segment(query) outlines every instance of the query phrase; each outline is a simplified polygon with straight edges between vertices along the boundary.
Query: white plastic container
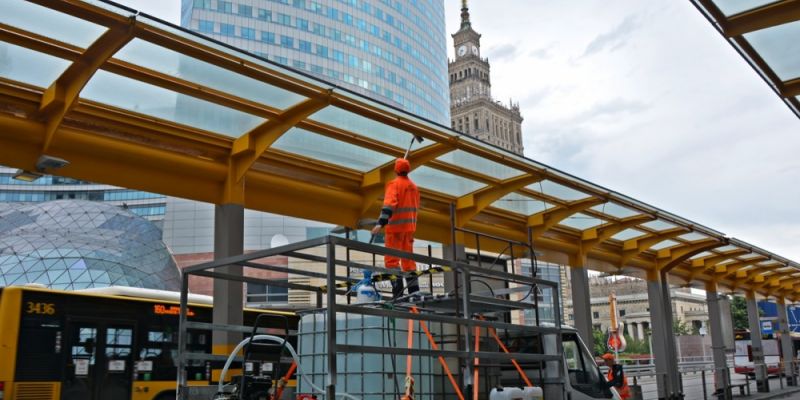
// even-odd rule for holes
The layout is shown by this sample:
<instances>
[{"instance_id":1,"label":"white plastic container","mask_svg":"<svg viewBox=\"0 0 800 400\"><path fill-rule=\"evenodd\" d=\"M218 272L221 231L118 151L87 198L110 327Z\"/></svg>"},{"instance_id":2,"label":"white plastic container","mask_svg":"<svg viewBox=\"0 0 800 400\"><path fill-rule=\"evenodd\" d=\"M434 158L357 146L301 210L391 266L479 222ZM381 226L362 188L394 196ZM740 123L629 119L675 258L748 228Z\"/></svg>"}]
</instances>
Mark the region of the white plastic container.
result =
<instances>
[{"instance_id":1,"label":"white plastic container","mask_svg":"<svg viewBox=\"0 0 800 400\"><path fill-rule=\"evenodd\" d=\"M363 270L364 279L357 283L354 289L356 296L356 303L365 303L376 302L381 300L381 298L371 281L372 271L368 270Z\"/></svg>"},{"instance_id":2,"label":"white plastic container","mask_svg":"<svg viewBox=\"0 0 800 400\"><path fill-rule=\"evenodd\" d=\"M544 397L542 388L538 387L525 387L523 390L523 394L527 397L523 397L527 400L543 400Z\"/></svg>"},{"instance_id":3,"label":"white plastic container","mask_svg":"<svg viewBox=\"0 0 800 400\"><path fill-rule=\"evenodd\" d=\"M381 299L374 287L370 284L360 284L356 289L356 303L366 303L378 301Z\"/></svg>"}]
</instances>

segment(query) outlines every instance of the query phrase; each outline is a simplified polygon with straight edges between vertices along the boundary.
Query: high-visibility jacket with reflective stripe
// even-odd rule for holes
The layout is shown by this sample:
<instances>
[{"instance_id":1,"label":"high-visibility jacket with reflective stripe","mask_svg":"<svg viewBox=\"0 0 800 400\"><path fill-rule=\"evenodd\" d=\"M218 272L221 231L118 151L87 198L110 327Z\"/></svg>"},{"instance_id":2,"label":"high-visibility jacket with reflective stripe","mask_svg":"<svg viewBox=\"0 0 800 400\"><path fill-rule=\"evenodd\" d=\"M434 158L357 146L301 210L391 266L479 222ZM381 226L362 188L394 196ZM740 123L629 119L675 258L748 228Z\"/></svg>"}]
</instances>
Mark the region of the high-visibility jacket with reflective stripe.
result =
<instances>
[{"instance_id":1,"label":"high-visibility jacket with reflective stripe","mask_svg":"<svg viewBox=\"0 0 800 400\"><path fill-rule=\"evenodd\" d=\"M398 232L414 232L416 229L417 211L420 203L420 196L418 188L408 177L402 176L398 176L387 184L383 205L384 211L387 209L391 210L391 215L385 229L387 233Z\"/></svg>"},{"instance_id":2,"label":"high-visibility jacket with reflective stripe","mask_svg":"<svg viewBox=\"0 0 800 400\"><path fill-rule=\"evenodd\" d=\"M622 400L628 400L631 396L630 390L628 385L627 380L623 372L619 368L619 371L615 371L615 368L610 368L607 374L607 378L608 382L611 382L615 379L619 379L615 387L619 395ZM619 376L616 375L618 372Z\"/></svg>"}]
</instances>

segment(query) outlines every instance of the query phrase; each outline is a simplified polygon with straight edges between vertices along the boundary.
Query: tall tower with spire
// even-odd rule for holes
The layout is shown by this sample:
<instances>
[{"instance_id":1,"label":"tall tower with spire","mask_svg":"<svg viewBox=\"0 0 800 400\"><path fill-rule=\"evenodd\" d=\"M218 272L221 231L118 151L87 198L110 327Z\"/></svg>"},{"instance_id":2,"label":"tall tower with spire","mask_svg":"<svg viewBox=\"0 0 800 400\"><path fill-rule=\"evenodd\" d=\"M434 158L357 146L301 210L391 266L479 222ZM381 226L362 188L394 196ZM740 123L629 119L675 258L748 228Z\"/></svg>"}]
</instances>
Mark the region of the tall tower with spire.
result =
<instances>
[{"instance_id":1,"label":"tall tower with spire","mask_svg":"<svg viewBox=\"0 0 800 400\"><path fill-rule=\"evenodd\" d=\"M512 102L507 106L493 99L491 94L490 65L488 59L481 57L480 39L481 35L472 28L467 1L462 0L460 29L452 35L455 52L455 59L448 62L451 109L451 125L453 129L480 139L518 154L523 154L521 127L522 117L519 110L519 105Z\"/></svg>"}]
</instances>

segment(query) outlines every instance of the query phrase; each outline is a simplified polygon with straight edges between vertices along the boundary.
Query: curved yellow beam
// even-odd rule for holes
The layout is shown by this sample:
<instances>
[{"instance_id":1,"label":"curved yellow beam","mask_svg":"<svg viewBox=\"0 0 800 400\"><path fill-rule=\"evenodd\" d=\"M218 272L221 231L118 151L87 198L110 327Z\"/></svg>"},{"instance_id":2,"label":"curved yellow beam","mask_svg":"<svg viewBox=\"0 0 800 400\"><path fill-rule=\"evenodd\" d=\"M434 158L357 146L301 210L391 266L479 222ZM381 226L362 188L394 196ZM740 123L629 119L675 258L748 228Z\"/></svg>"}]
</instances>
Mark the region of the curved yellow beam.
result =
<instances>
[{"instance_id":1,"label":"curved yellow beam","mask_svg":"<svg viewBox=\"0 0 800 400\"><path fill-rule=\"evenodd\" d=\"M127 24L113 25L94 42L44 91L39 108L42 119L46 121L44 142L42 148L42 154L47 152L55 134L63 120L78 98L81 91L98 69L120 49L134 37L135 17L131 17Z\"/></svg>"},{"instance_id":2,"label":"curved yellow beam","mask_svg":"<svg viewBox=\"0 0 800 400\"><path fill-rule=\"evenodd\" d=\"M686 260L697 254L719 247L727 245L727 243L714 238L709 238L694 242L680 246L659 250L657 254L657 268L661 271L668 272Z\"/></svg>"},{"instance_id":3,"label":"curved yellow beam","mask_svg":"<svg viewBox=\"0 0 800 400\"><path fill-rule=\"evenodd\" d=\"M625 267L630 260L646 251L651 247L665 240L668 240L684 234L690 231L688 228L682 227L673 228L654 233L641 237L630 239L623 242L623 249L622 256L620 260L620 267Z\"/></svg>"},{"instance_id":4,"label":"curved yellow beam","mask_svg":"<svg viewBox=\"0 0 800 400\"><path fill-rule=\"evenodd\" d=\"M532 229L532 239L535 240L542 236L547 231L565 219L573 215L596 205L604 203L606 200L596 197L591 197L586 199L578 200L566 204L566 205L547 211L543 211L528 217L527 225Z\"/></svg>"},{"instance_id":5,"label":"curved yellow beam","mask_svg":"<svg viewBox=\"0 0 800 400\"><path fill-rule=\"evenodd\" d=\"M324 108L330 103L332 89L303 101L287 109L274 118L268 120L252 129L236 139L231 149L232 165L235 181L239 182L248 170L265 151L287 131L309 116Z\"/></svg>"},{"instance_id":6,"label":"curved yellow beam","mask_svg":"<svg viewBox=\"0 0 800 400\"><path fill-rule=\"evenodd\" d=\"M462 228L477 214L497 200L506 195L528 185L542 180L543 176L539 174L525 174L504 180L495 185L491 185L460 197L456 201L456 225Z\"/></svg>"}]
</instances>

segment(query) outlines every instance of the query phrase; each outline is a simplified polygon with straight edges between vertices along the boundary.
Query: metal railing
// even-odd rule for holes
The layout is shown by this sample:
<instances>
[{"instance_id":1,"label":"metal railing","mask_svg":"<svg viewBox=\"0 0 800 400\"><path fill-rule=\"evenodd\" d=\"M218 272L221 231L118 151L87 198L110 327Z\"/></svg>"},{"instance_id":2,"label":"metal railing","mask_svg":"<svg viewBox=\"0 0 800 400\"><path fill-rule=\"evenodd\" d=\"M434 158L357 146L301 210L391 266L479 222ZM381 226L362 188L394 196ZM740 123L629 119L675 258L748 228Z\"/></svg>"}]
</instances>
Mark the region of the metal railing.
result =
<instances>
[{"instance_id":1,"label":"metal railing","mask_svg":"<svg viewBox=\"0 0 800 400\"><path fill-rule=\"evenodd\" d=\"M755 378L749 374L742 374L735 372L733 361L729 358L727 367L720 369L715 369L712 357L686 357L679 360L679 371L682 392L685 400L730 400L737 397L754 395L757 391L757 386ZM634 360L638 362L645 361L645 364L624 364L624 372L630 385L637 387L634 391L640 400L651 400L659 398L657 383L661 374L657 372L652 358ZM800 374L800 361L794 360L792 364L793 373L788 375L784 373L784 364L779 365L779 373L767 376L773 391L780 390L797 385L797 378ZM717 377L723 381L719 385L716 381ZM600 367L603 372L607 371L607 367ZM800 393L800 387L796 390Z\"/></svg>"},{"instance_id":2,"label":"metal railing","mask_svg":"<svg viewBox=\"0 0 800 400\"><path fill-rule=\"evenodd\" d=\"M557 288L557 283L531 277L471 265L466 263L399 251L335 236L328 236L280 247L227 258L186 268L182 277L178 362L178 397L185 400L189 391L186 373L187 361L200 359L219 360L220 356L186 352L187 330L194 323L187 320L188 281L191 275L241 282L263 284L316 293L316 312L324 314L325 350L325 399L333 399L337 390L338 358L351 354L389 354L437 359L442 357L459 361L465 367L454 372L462 389L470 386L473 375L473 360L479 358L490 363L517 361L538 366L539 376L535 381L547 391L549 387L562 395L548 398L563 398L564 376L560 323L553 326L534 326L509 323L500 318L493 320L476 318L483 308L493 313L501 313L505 310L521 311L533 304L492 297L471 288L476 279L493 279L531 287ZM390 270L365 262L353 261L348 254L350 250L371 256L373 260L375 255L390 255L413 260L418 264L448 266L458 281L453 294L438 298L441 302L424 303L417 312L410 306L397 303L391 308L348 304L343 300L353 294L349 289L357 281L344 269L356 268L380 274L398 274L398 270ZM337 321L342 315L375 316L413 321L429 324L450 324L463 339L456 345L448 343L447 348L438 350L400 347L390 348L337 342ZM493 348L475 348L473 344L473 331L479 328L495 330L501 335L513 333L517 335L554 338L555 350L526 353L506 353ZM243 274L245 268L285 273L289 276L300 276L325 281L323 286L277 279L253 277ZM269 265L258 260L283 255L291 260L284 266ZM229 330L238 328L221 324L209 324L215 330ZM310 270L309 263L314 263L323 268L323 272ZM554 309L559 311L558 296L553 296ZM302 260L301 264L293 264L292 260ZM346 259L338 258L347 252Z\"/></svg>"}]
</instances>

